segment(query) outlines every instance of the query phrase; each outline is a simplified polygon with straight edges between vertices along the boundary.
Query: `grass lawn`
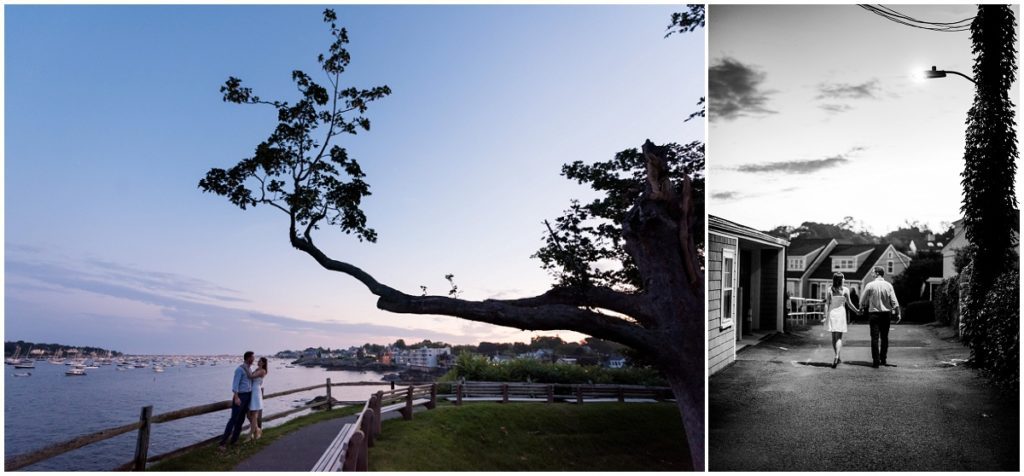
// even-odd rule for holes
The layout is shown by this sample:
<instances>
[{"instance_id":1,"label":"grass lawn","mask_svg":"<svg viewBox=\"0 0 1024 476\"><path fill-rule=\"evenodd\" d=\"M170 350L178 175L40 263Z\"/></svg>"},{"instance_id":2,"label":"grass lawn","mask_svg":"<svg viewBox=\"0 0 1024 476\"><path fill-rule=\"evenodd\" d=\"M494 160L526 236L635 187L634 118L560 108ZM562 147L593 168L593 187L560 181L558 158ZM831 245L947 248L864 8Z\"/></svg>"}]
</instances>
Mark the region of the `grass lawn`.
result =
<instances>
[{"instance_id":1,"label":"grass lawn","mask_svg":"<svg viewBox=\"0 0 1024 476\"><path fill-rule=\"evenodd\" d=\"M248 440L248 431L243 432L237 444L223 453L218 450L216 441L209 445L195 449L183 455L148 466L147 471L230 471L242 461L255 454L279 438L303 427L316 423L357 413L363 406L348 406L329 411L319 411L296 418L278 426L265 428L262 438L255 441Z\"/></svg>"},{"instance_id":2,"label":"grass lawn","mask_svg":"<svg viewBox=\"0 0 1024 476\"><path fill-rule=\"evenodd\" d=\"M413 421L393 420L383 422L383 430L374 447L369 450L369 470L374 471L632 471L690 470L685 437L677 406L668 403L648 404L601 403L597 404L530 404L470 403L460 407L445 405L432 410L416 413Z\"/></svg>"}]
</instances>

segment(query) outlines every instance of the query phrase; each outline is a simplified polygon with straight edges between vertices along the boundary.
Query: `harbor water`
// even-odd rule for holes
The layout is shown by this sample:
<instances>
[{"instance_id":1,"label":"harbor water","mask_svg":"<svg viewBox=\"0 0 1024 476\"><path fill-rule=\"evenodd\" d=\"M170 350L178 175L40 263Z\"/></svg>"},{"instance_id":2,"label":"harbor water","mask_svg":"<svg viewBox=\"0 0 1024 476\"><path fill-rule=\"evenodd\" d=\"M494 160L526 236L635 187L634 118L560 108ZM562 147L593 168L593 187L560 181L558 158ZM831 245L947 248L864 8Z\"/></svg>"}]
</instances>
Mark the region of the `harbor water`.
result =
<instances>
[{"instance_id":1,"label":"harbor water","mask_svg":"<svg viewBox=\"0 0 1024 476\"><path fill-rule=\"evenodd\" d=\"M46 446L100 430L137 422L143 406L152 405L154 415L193 406L228 400L231 396L231 381L234 370L240 362L240 358L234 361L225 360L217 365L198 365L190 368L182 364L168 367L161 373L149 368L118 369L114 364L86 370L86 376L64 376L69 366L36 361L36 369L17 369L5 365L4 408L5 458L33 451ZM95 471L110 470L133 460L137 430L122 435L78 449L24 468L31 471ZM149 456L157 455L222 434L230 414L229 410L217 412L154 425L151 429ZM328 371L321 368L286 367L287 361L272 358L264 385L265 394L324 383L328 377L334 382L380 382L382 374L374 372ZM325 392L320 389L264 400L264 415L269 415L298 406ZM372 392L389 387L377 385L332 387L332 397L342 401L366 400ZM304 414L309 410L266 423L267 429ZM14 375L31 372L27 378Z\"/></svg>"}]
</instances>

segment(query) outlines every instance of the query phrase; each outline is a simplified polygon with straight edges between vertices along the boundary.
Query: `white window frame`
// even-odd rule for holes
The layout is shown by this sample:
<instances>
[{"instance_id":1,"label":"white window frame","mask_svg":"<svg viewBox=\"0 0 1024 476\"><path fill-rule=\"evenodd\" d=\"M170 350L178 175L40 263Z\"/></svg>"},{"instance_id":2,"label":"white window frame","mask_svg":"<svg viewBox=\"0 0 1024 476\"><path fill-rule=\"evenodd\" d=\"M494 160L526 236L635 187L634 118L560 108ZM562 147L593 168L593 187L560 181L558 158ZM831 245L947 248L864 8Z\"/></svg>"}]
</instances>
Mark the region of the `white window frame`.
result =
<instances>
[{"instance_id":1,"label":"white window frame","mask_svg":"<svg viewBox=\"0 0 1024 476\"><path fill-rule=\"evenodd\" d=\"M720 329L724 330L733 326L734 320L737 312L736 303L737 266L736 251L732 249L723 249L722 254L722 267L721 278ZM730 283L726 283L726 261L732 259L732 269L727 273L731 276ZM726 290L730 291L729 305L730 315L726 315Z\"/></svg>"},{"instance_id":2,"label":"white window frame","mask_svg":"<svg viewBox=\"0 0 1024 476\"><path fill-rule=\"evenodd\" d=\"M832 258L832 271L856 271L856 259L852 258Z\"/></svg>"},{"instance_id":3,"label":"white window frame","mask_svg":"<svg viewBox=\"0 0 1024 476\"><path fill-rule=\"evenodd\" d=\"M787 270L792 271L803 271L805 268L805 259L801 257L799 258L789 258L788 261Z\"/></svg>"},{"instance_id":4,"label":"white window frame","mask_svg":"<svg viewBox=\"0 0 1024 476\"><path fill-rule=\"evenodd\" d=\"M893 274L894 272L894 261L892 260L888 260L887 263L887 274Z\"/></svg>"}]
</instances>

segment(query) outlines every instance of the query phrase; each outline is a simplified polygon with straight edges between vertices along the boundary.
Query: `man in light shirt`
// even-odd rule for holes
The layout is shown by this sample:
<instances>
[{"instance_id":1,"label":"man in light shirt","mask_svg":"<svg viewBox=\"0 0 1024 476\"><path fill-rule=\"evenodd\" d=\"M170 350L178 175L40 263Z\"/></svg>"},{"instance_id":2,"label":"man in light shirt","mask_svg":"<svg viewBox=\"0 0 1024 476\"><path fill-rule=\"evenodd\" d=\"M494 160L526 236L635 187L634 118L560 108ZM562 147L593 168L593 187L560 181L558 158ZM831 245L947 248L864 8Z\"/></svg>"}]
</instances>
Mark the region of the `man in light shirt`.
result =
<instances>
[{"instance_id":1,"label":"man in light shirt","mask_svg":"<svg viewBox=\"0 0 1024 476\"><path fill-rule=\"evenodd\" d=\"M252 383L248 376L249 370L254 360L254 352L248 351L243 354L243 363L236 368L233 376L232 385L233 396L232 400L231 415L219 443L219 449L224 452L230 436L230 443L234 445L238 441L245 418L248 413L252 395Z\"/></svg>"},{"instance_id":2,"label":"man in light shirt","mask_svg":"<svg viewBox=\"0 0 1024 476\"><path fill-rule=\"evenodd\" d=\"M878 368L880 364L885 366L888 346L888 333L892 314L896 315L898 324L902 319L898 302L892 285L884 279L885 270L877 265L874 269L875 279L866 285L860 300L861 311L867 313L869 320L871 343L872 360L874 368Z\"/></svg>"}]
</instances>

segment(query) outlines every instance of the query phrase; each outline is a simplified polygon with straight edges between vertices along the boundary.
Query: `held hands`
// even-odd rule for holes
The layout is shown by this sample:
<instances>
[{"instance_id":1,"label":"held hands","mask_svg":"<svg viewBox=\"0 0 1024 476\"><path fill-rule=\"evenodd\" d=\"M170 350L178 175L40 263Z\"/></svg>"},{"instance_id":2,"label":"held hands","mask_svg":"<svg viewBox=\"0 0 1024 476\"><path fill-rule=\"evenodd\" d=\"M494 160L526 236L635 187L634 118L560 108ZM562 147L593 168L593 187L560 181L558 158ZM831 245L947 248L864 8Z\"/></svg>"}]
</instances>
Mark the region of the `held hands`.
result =
<instances>
[{"instance_id":1,"label":"held hands","mask_svg":"<svg viewBox=\"0 0 1024 476\"><path fill-rule=\"evenodd\" d=\"M233 403L236 405L240 405L241 403L240 398L236 393L233 397Z\"/></svg>"}]
</instances>

